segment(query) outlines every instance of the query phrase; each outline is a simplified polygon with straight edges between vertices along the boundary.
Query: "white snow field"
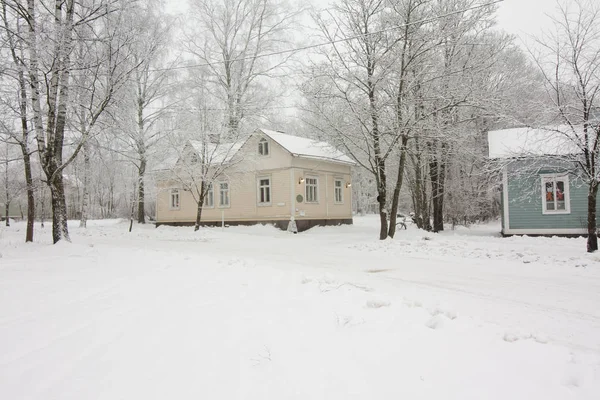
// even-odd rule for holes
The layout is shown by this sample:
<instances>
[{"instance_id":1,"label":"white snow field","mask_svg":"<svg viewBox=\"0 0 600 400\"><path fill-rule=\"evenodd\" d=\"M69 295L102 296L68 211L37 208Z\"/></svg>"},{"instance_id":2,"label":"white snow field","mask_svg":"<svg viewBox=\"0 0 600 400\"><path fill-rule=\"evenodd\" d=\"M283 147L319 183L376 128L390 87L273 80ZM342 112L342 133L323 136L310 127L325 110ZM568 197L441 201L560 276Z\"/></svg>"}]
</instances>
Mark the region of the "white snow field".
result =
<instances>
[{"instance_id":1,"label":"white snow field","mask_svg":"<svg viewBox=\"0 0 600 400\"><path fill-rule=\"evenodd\" d=\"M194 229L135 225L131 234L125 221L90 221L87 231L71 225L72 243L50 244L50 232L36 227L37 243L23 244L25 224L17 223L0 229L0 399L328 399L544 399L600 399L600 254L585 254L585 239L499 237L497 224L429 234L410 226L393 240L378 241L377 216L356 217L354 226L317 228L295 235L267 226Z\"/></svg>"}]
</instances>

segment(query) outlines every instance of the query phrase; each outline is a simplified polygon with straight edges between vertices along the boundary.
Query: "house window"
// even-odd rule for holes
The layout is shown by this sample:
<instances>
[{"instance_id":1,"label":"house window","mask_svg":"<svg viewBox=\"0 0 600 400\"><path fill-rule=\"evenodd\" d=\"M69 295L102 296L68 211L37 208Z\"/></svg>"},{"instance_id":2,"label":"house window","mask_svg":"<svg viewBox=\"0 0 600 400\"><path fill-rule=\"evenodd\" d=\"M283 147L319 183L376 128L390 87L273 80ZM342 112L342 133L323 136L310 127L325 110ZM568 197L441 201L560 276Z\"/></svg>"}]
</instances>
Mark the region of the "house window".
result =
<instances>
[{"instance_id":1,"label":"house window","mask_svg":"<svg viewBox=\"0 0 600 400\"><path fill-rule=\"evenodd\" d=\"M212 183L209 183L208 186L204 199L203 207L214 207L214 191Z\"/></svg>"},{"instance_id":2,"label":"house window","mask_svg":"<svg viewBox=\"0 0 600 400\"><path fill-rule=\"evenodd\" d=\"M258 187L259 190L258 195L258 200L259 204L270 204L271 200L271 185L270 178L259 178Z\"/></svg>"},{"instance_id":3,"label":"house window","mask_svg":"<svg viewBox=\"0 0 600 400\"><path fill-rule=\"evenodd\" d=\"M569 185L568 176L566 175L561 176L551 175L542 175L542 194L543 214L566 214L570 213L570 206Z\"/></svg>"},{"instance_id":4,"label":"house window","mask_svg":"<svg viewBox=\"0 0 600 400\"><path fill-rule=\"evenodd\" d=\"M305 181L306 193L306 202L314 202L312 203L318 202L318 179L315 177L307 177Z\"/></svg>"},{"instance_id":5,"label":"house window","mask_svg":"<svg viewBox=\"0 0 600 400\"><path fill-rule=\"evenodd\" d=\"M219 184L219 206L222 207L227 207L230 205L229 188L229 183L227 182L222 182L220 183Z\"/></svg>"},{"instance_id":6,"label":"house window","mask_svg":"<svg viewBox=\"0 0 600 400\"><path fill-rule=\"evenodd\" d=\"M258 150L259 154L265 156L269 155L269 144L267 140L263 138L261 138L258 144Z\"/></svg>"},{"instance_id":7,"label":"house window","mask_svg":"<svg viewBox=\"0 0 600 400\"><path fill-rule=\"evenodd\" d=\"M178 189L172 189L170 192L170 209L173 210L179 210L180 208L180 194Z\"/></svg>"},{"instance_id":8,"label":"house window","mask_svg":"<svg viewBox=\"0 0 600 400\"><path fill-rule=\"evenodd\" d=\"M196 153L192 153L191 156L190 160L192 164L194 164L198 163L199 159L197 154Z\"/></svg>"},{"instance_id":9,"label":"house window","mask_svg":"<svg viewBox=\"0 0 600 400\"><path fill-rule=\"evenodd\" d=\"M334 199L335 203L343 203L343 181L340 179L335 179L334 182Z\"/></svg>"}]
</instances>

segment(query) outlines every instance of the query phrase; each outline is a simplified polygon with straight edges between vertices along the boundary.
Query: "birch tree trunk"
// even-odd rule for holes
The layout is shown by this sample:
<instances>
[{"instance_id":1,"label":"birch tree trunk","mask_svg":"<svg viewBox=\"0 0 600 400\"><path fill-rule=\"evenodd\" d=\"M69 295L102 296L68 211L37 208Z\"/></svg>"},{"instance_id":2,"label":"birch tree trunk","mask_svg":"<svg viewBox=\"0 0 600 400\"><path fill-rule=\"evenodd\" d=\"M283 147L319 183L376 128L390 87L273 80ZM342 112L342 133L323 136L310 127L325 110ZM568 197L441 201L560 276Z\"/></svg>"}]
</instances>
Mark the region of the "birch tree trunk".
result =
<instances>
[{"instance_id":1,"label":"birch tree trunk","mask_svg":"<svg viewBox=\"0 0 600 400\"><path fill-rule=\"evenodd\" d=\"M6 227L10 227L9 209L11 200L8 173L8 158L5 163L5 174L4 178L5 194L5 223Z\"/></svg>"},{"instance_id":2,"label":"birch tree trunk","mask_svg":"<svg viewBox=\"0 0 600 400\"><path fill-rule=\"evenodd\" d=\"M42 169L44 170L51 193L53 216L53 223L52 234L54 244L63 239L70 241L67 223L67 212L63 178L62 173L64 136L67 116L67 103L69 99L69 90L68 86L70 73L69 65L72 42L72 35L74 8L74 0L63 1L55 0L54 13L55 45L52 51L53 59L53 64L49 74L47 103L47 125L44 133L40 95L39 67L40 63L37 47L37 20L34 0L27 0L29 31L30 75L31 95L34 125Z\"/></svg>"},{"instance_id":3,"label":"birch tree trunk","mask_svg":"<svg viewBox=\"0 0 600 400\"><path fill-rule=\"evenodd\" d=\"M87 228L87 223L89 207L89 200L90 196L89 189L89 182L91 173L90 158L90 146L88 141L86 141L83 146L84 168L83 188L83 192L81 208L80 228Z\"/></svg>"},{"instance_id":4,"label":"birch tree trunk","mask_svg":"<svg viewBox=\"0 0 600 400\"><path fill-rule=\"evenodd\" d=\"M62 173L59 173L50 184L52 212L52 222L53 220L52 232L53 242L56 243L61 240L65 240L70 241L70 239L67 222L67 214L66 199L64 189L64 185Z\"/></svg>"},{"instance_id":5,"label":"birch tree trunk","mask_svg":"<svg viewBox=\"0 0 600 400\"><path fill-rule=\"evenodd\" d=\"M402 138L400 148L400 157L398 167L398 174L396 183L393 194L391 211L390 220L390 224L388 234L389 237L393 238L396 230L397 212L399 204L399 199L400 191L402 187L405 167L406 161L406 156L408 139L408 135L404 135Z\"/></svg>"},{"instance_id":6,"label":"birch tree trunk","mask_svg":"<svg viewBox=\"0 0 600 400\"><path fill-rule=\"evenodd\" d=\"M130 40L122 35L115 15L122 9L122 3L106 1L95 2L68 0L54 0L52 8L49 1L43 4L34 0L27 0L27 9L18 8L19 15L27 21L28 30L26 44L29 54L28 72L31 95L32 116L40 163L51 193L53 220L52 234L54 243L69 239L63 170L74 160L82 149L99 117L107 107L120 84L129 72L121 67L122 61L128 57L122 43ZM77 97L78 104L86 109L88 119L83 122L81 135L67 159L63 161L63 154L68 115L71 99L71 72L77 74L72 77L78 84L83 76L85 83L77 86L87 94ZM86 55L91 58L78 67L71 59L75 42L86 41ZM81 34L82 26L94 26L104 33L102 38L92 40ZM90 104L83 104L86 98ZM100 18L104 18L100 27ZM79 19L74 22L75 15Z\"/></svg>"}]
</instances>

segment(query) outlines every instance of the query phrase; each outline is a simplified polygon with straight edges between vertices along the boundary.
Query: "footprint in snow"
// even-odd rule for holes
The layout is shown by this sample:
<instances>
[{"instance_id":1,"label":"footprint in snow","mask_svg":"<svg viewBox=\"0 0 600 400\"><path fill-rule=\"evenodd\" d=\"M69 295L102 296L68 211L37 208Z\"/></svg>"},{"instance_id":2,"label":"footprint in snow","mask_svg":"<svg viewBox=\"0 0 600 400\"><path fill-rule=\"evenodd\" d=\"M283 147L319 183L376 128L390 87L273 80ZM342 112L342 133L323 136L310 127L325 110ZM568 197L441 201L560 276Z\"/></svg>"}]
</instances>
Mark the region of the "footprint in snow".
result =
<instances>
[{"instance_id":1,"label":"footprint in snow","mask_svg":"<svg viewBox=\"0 0 600 400\"><path fill-rule=\"evenodd\" d=\"M438 314L429 319L426 323L425 326L431 329L437 330L442 329L449 320L445 315L439 314Z\"/></svg>"},{"instance_id":2,"label":"footprint in snow","mask_svg":"<svg viewBox=\"0 0 600 400\"><path fill-rule=\"evenodd\" d=\"M451 320L453 320L457 318L458 317L458 313L456 311L439 308L433 308L435 309L429 311L432 316L442 315L446 317Z\"/></svg>"},{"instance_id":3,"label":"footprint in snow","mask_svg":"<svg viewBox=\"0 0 600 400\"><path fill-rule=\"evenodd\" d=\"M376 309L384 307L388 307L392 304L388 301L382 300L370 300L366 302L366 306L369 308Z\"/></svg>"},{"instance_id":4,"label":"footprint in snow","mask_svg":"<svg viewBox=\"0 0 600 400\"><path fill-rule=\"evenodd\" d=\"M420 301L404 300L403 304L406 306L411 308L416 307L423 307L423 305Z\"/></svg>"},{"instance_id":5,"label":"footprint in snow","mask_svg":"<svg viewBox=\"0 0 600 400\"><path fill-rule=\"evenodd\" d=\"M511 343L515 342L519 340L527 340L531 339L538 343L543 344L548 343L548 339L544 335L538 334L527 334L515 332L506 332L503 337L504 341Z\"/></svg>"}]
</instances>

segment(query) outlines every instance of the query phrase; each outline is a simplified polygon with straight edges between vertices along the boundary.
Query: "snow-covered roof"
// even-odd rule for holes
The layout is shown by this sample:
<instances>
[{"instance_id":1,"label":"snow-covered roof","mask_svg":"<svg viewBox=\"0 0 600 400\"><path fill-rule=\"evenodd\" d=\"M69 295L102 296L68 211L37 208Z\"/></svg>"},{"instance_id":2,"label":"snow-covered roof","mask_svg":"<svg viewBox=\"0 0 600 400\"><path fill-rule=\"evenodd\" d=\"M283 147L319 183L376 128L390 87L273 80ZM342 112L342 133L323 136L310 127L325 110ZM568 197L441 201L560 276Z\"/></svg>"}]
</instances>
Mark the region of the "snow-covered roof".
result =
<instances>
[{"instance_id":1,"label":"snow-covered roof","mask_svg":"<svg viewBox=\"0 0 600 400\"><path fill-rule=\"evenodd\" d=\"M535 128L524 127L490 131L488 132L489 158L508 158L524 156L561 155L575 154L580 152L576 144L580 142L581 129L575 133L569 126L555 126L557 127Z\"/></svg>"},{"instance_id":2,"label":"snow-covered roof","mask_svg":"<svg viewBox=\"0 0 600 400\"><path fill-rule=\"evenodd\" d=\"M222 143L218 144L212 143L204 143L201 141L190 140L189 143L201 158L204 149L206 155L206 161L212 164L228 163L246 141L239 141L231 143Z\"/></svg>"},{"instance_id":3,"label":"snow-covered roof","mask_svg":"<svg viewBox=\"0 0 600 400\"><path fill-rule=\"evenodd\" d=\"M326 142L321 142L306 138L291 135L276 131L261 129L259 131L266 135L285 149L295 156L306 158L322 159L334 162L337 162L349 164L355 164L355 162L349 157Z\"/></svg>"}]
</instances>

